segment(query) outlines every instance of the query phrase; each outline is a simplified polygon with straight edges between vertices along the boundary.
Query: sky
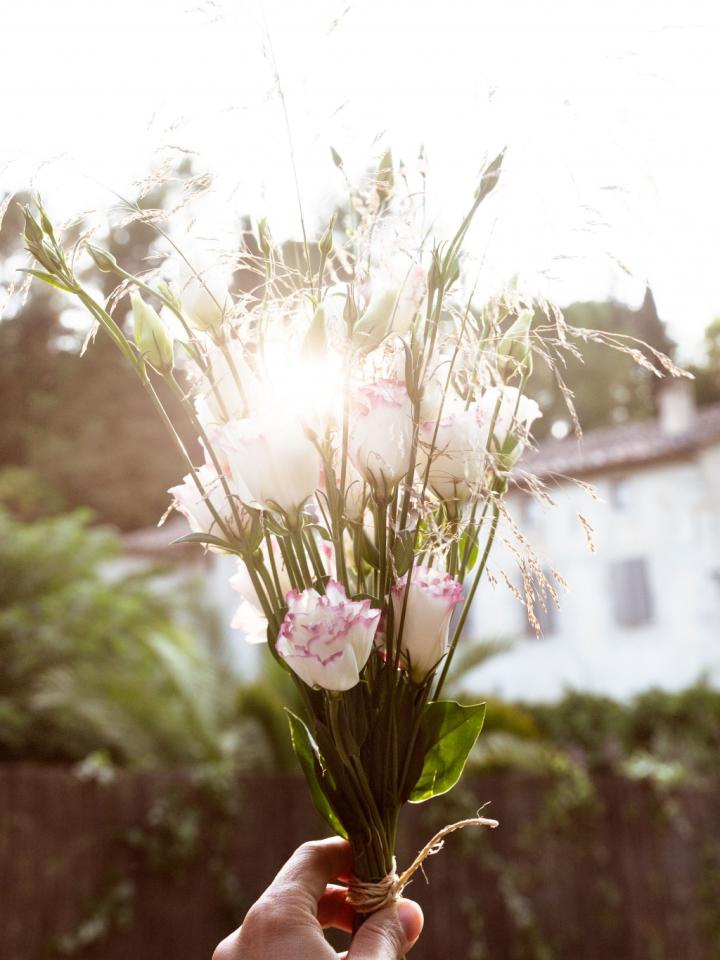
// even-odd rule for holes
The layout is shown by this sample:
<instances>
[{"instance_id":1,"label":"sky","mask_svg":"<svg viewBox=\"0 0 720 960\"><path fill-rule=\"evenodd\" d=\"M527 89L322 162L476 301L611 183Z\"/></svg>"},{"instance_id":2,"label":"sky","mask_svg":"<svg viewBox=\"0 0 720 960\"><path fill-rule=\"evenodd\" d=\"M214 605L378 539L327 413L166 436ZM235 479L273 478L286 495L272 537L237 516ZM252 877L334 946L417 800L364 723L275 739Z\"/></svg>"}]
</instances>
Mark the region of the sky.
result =
<instances>
[{"instance_id":1,"label":"sky","mask_svg":"<svg viewBox=\"0 0 720 960\"><path fill-rule=\"evenodd\" d=\"M720 3L695 0L608 0L472 0L413 0L217 2L178 0L24 0L23 4L3 2L0 71L4 120L0 137L0 191L34 184L58 219L92 208L102 219L117 193L133 194L133 184L166 158L191 150L198 168L214 173L214 196L199 212L195 239L229 234L239 215L268 216L276 237L299 233L298 212L288 145L292 143L306 219L318 231L344 190L329 155L330 144L340 152L351 176L362 174L388 146L412 168L422 144L427 158L428 207L440 237L452 229L470 201L483 163L507 148L503 182L467 242L487 263L487 290L513 279L524 290L564 303L612 296L637 306L649 282L660 311L687 357L697 350L705 324L720 314L720 127L717 116L720 99ZM287 105L290 135L286 129L274 68Z\"/></svg>"}]
</instances>

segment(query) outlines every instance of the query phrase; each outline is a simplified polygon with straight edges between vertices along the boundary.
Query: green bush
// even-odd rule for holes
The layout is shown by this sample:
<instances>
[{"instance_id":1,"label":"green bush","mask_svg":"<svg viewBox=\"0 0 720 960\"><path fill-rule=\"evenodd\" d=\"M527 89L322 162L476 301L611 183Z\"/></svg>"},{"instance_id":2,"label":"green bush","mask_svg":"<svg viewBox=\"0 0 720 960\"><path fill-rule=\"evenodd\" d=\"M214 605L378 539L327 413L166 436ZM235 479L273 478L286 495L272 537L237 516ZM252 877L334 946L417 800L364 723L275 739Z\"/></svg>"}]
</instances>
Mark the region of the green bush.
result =
<instances>
[{"instance_id":1,"label":"green bush","mask_svg":"<svg viewBox=\"0 0 720 960\"><path fill-rule=\"evenodd\" d=\"M526 710L532 715L543 737L566 749L575 749L580 751L591 766L603 766L611 762L622 749L629 718L628 708L608 697L587 693L571 691L556 703L526 706Z\"/></svg>"},{"instance_id":2,"label":"green bush","mask_svg":"<svg viewBox=\"0 0 720 960\"><path fill-rule=\"evenodd\" d=\"M64 501L55 488L30 469L18 466L10 466L0 469L0 508L4 508L16 519L28 521L58 514L65 508Z\"/></svg>"},{"instance_id":3,"label":"green bush","mask_svg":"<svg viewBox=\"0 0 720 960\"><path fill-rule=\"evenodd\" d=\"M525 705L524 709L533 717L542 737L581 757L587 766L594 769L609 767L626 771L654 762L668 765L673 769L700 776L716 774L720 747L720 692L703 681L677 693L654 689L638 695L628 703L621 703L606 697L576 691L568 693L556 704Z\"/></svg>"},{"instance_id":4,"label":"green bush","mask_svg":"<svg viewBox=\"0 0 720 960\"><path fill-rule=\"evenodd\" d=\"M712 689L705 680L679 692L651 690L636 697L631 709L625 741L627 751L647 751L667 762L679 762L689 770L702 774L717 775L720 752L720 691Z\"/></svg>"},{"instance_id":5,"label":"green bush","mask_svg":"<svg viewBox=\"0 0 720 960\"><path fill-rule=\"evenodd\" d=\"M233 686L198 636L176 624L179 604L172 599L172 591L153 589L154 573L122 572L118 537L109 531L90 527L88 514L82 511L25 524L0 512L0 758L75 761L93 751L105 750L116 763L175 763L217 759L232 748Z\"/></svg>"}]
</instances>

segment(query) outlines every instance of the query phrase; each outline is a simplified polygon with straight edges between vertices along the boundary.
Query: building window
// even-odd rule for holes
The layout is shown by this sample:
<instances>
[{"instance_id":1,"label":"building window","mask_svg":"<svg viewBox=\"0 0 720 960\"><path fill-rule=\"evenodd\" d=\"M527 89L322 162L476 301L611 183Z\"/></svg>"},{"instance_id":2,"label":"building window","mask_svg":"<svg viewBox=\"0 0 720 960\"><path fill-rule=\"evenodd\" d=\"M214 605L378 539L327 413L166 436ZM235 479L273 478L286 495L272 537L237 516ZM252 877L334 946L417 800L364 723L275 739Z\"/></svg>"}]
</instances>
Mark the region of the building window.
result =
<instances>
[{"instance_id":1,"label":"building window","mask_svg":"<svg viewBox=\"0 0 720 960\"><path fill-rule=\"evenodd\" d=\"M608 491L608 499L613 509L620 511L626 510L631 504L630 483L626 477L618 477L610 481Z\"/></svg>"},{"instance_id":2,"label":"building window","mask_svg":"<svg viewBox=\"0 0 720 960\"><path fill-rule=\"evenodd\" d=\"M645 558L631 558L613 562L610 566L610 582L612 603L615 623L625 628L634 628L650 623L653 617L653 606L647 564Z\"/></svg>"}]
</instances>

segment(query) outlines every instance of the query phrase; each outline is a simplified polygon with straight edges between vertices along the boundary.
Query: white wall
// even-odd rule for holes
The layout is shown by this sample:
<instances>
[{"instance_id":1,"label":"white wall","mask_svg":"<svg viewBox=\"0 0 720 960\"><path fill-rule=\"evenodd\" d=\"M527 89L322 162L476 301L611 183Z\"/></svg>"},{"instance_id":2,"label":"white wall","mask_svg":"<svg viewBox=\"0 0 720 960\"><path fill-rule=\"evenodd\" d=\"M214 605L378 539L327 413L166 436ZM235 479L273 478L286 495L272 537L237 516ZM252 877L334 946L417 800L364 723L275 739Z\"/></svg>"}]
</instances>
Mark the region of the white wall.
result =
<instances>
[{"instance_id":1,"label":"white wall","mask_svg":"<svg viewBox=\"0 0 720 960\"><path fill-rule=\"evenodd\" d=\"M597 479L594 487L605 503L596 503L575 485L564 484L551 491L558 506L545 509L516 494L509 500L512 514L546 566L554 567L567 579L571 592L563 594L554 632L538 640L527 636L525 611L501 581L495 589L486 581L478 592L470 635L480 638L502 635L519 638L511 651L496 658L474 673L466 685L507 696L549 700L571 687L624 697L653 685L675 690L693 682L704 672L720 683L720 446L716 446L691 461L656 465ZM614 560L645 557L653 609L649 624L631 628L618 626L613 615L609 566ZM490 566L494 574L504 569L515 583L518 579L509 550L501 544ZM597 553L590 554L576 513L586 516L595 530Z\"/></svg>"}]
</instances>

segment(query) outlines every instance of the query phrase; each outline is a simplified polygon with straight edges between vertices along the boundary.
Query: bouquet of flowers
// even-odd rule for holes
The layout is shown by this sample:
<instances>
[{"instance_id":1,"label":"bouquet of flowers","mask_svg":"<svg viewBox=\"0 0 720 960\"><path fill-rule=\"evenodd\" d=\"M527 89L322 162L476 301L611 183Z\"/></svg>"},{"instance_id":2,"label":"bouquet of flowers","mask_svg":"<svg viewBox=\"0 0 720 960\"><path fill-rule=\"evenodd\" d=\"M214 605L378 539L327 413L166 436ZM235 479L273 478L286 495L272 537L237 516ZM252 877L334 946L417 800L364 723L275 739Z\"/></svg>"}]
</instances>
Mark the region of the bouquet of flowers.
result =
<instances>
[{"instance_id":1,"label":"bouquet of flowers","mask_svg":"<svg viewBox=\"0 0 720 960\"><path fill-rule=\"evenodd\" d=\"M288 263L263 220L234 262L197 270L172 242L169 259L180 265L170 282L164 265L141 276L128 274L112 255L83 238L66 250L42 205L25 211L27 248L37 264L28 272L76 297L130 362L187 461L187 476L171 490L172 506L186 518L192 531L182 539L238 558L233 584L243 596L236 623L292 676L304 704L303 716L289 715L291 738L315 805L334 831L351 840L354 868L349 897L362 917L392 900L450 827L434 838L407 871L397 875L394 853L401 807L445 793L456 783L483 724L484 704L462 705L441 696L504 511L503 496L541 410L524 392L535 356L569 343L567 327L556 308L506 292L478 306L463 243L472 220L498 182L503 156L486 166L466 215L449 241L432 243L421 225L421 205L387 152L363 188L351 189L342 232L333 219L313 244L305 236L296 263ZM116 275L119 284L107 303L99 303L78 278L75 264L84 250L100 271ZM187 451L155 388L161 379L176 394L199 441L197 458ZM232 268L240 264L257 282L234 298L228 292ZM125 296L131 299L135 337L127 336L113 314ZM464 823L496 824L478 816Z\"/></svg>"}]
</instances>

